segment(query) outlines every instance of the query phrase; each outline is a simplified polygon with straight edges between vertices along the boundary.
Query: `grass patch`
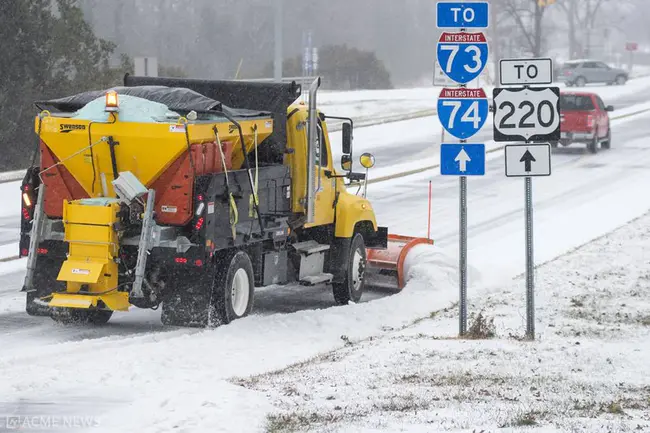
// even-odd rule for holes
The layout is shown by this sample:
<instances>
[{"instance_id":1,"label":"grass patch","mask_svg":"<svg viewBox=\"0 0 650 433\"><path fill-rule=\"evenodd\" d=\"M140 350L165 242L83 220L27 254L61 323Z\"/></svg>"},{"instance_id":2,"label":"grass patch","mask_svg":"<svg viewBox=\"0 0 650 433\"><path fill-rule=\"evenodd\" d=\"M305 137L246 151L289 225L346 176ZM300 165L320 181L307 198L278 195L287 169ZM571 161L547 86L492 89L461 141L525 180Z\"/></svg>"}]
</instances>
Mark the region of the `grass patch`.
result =
<instances>
[{"instance_id":1,"label":"grass patch","mask_svg":"<svg viewBox=\"0 0 650 433\"><path fill-rule=\"evenodd\" d=\"M465 389L473 387L479 387L486 388L503 386L512 379L506 376L500 376L476 375L469 371L461 372L449 374L408 374L400 376L396 382L401 383L414 384L433 387L456 387Z\"/></svg>"},{"instance_id":2,"label":"grass patch","mask_svg":"<svg viewBox=\"0 0 650 433\"><path fill-rule=\"evenodd\" d=\"M477 315L472 314L470 317L470 326L464 338L474 340L493 339L496 335L496 328L494 324L494 318L484 316L482 312Z\"/></svg>"},{"instance_id":3,"label":"grass patch","mask_svg":"<svg viewBox=\"0 0 650 433\"><path fill-rule=\"evenodd\" d=\"M387 400L373 406L381 411L390 412L416 412L420 410L424 410L429 407L429 403L417 397L413 394L400 395L390 396Z\"/></svg>"},{"instance_id":4,"label":"grass patch","mask_svg":"<svg viewBox=\"0 0 650 433\"><path fill-rule=\"evenodd\" d=\"M621 405L619 402L612 402L602 408L602 411L606 413L612 414L621 415L625 414Z\"/></svg>"},{"instance_id":5,"label":"grass patch","mask_svg":"<svg viewBox=\"0 0 650 433\"><path fill-rule=\"evenodd\" d=\"M538 411L528 411L518 415L510 421L500 426L500 428L513 427L530 427L539 425L538 417L544 414Z\"/></svg>"},{"instance_id":6,"label":"grass patch","mask_svg":"<svg viewBox=\"0 0 650 433\"><path fill-rule=\"evenodd\" d=\"M584 303L583 301L575 297L571 299L571 306L574 307L584 307Z\"/></svg>"},{"instance_id":7,"label":"grass patch","mask_svg":"<svg viewBox=\"0 0 650 433\"><path fill-rule=\"evenodd\" d=\"M304 430L306 428L317 425L336 423L342 420L342 415L330 413L325 414L297 412L277 414L271 414L267 416L265 428L266 433L291 433Z\"/></svg>"}]
</instances>

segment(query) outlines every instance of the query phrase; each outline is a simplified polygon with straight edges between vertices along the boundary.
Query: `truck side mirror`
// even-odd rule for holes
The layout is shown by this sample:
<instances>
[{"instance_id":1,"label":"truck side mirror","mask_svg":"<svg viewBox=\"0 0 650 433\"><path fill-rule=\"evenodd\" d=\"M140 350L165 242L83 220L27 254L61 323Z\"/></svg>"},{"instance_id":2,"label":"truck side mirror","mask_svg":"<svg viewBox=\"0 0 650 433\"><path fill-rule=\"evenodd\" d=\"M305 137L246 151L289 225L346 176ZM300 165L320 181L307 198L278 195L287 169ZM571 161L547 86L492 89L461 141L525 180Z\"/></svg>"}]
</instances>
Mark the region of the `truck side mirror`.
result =
<instances>
[{"instance_id":1,"label":"truck side mirror","mask_svg":"<svg viewBox=\"0 0 650 433\"><path fill-rule=\"evenodd\" d=\"M352 155L352 125L349 123L343 123L342 128L342 136L343 134L342 143L342 153L346 155Z\"/></svg>"},{"instance_id":2,"label":"truck side mirror","mask_svg":"<svg viewBox=\"0 0 650 433\"><path fill-rule=\"evenodd\" d=\"M606 106L606 111L608 112L612 112L614 111L614 107L610 105Z\"/></svg>"},{"instance_id":3,"label":"truck side mirror","mask_svg":"<svg viewBox=\"0 0 650 433\"><path fill-rule=\"evenodd\" d=\"M347 154L343 154L341 158L341 167L343 170L348 172L352 170L352 159L351 155Z\"/></svg>"}]
</instances>

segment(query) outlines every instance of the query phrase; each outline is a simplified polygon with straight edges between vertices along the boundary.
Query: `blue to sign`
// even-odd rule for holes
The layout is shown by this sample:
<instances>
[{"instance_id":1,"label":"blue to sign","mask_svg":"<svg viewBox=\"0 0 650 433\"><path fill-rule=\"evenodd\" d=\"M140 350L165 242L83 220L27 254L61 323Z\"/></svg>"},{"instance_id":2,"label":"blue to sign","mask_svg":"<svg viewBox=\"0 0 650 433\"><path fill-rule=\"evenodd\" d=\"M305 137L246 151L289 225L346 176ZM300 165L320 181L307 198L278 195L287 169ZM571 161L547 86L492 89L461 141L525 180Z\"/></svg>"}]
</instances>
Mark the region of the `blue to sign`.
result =
<instances>
[{"instance_id":1,"label":"blue to sign","mask_svg":"<svg viewBox=\"0 0 650 433\"><path fill-rule=\"evenodd\" d=\"M444 73L454 81L461 84L465 84L477 78L482 72L487 65L488 57L488 45L484 33L450 33L444 32L440 37L437 46L437 59Z\"/></svg>"},{"instance_id":2,"label":"blue to sign","mask_svg":"<svg viewBox=\"0 0 650 433\"><path fill-rule=\"evenodd\" d=\"M439 120L447 132L458 139L467 139L478 133L485 123L489 114L489 106L486 94L483 89L451 88L446 88L441 91L438 101L437 111Z\"/></svg>"},{"instance_id":3,"label":"blue to sign","mask_svg":"<svg viewBox=\"0 0 650 433\"><path fill-rule=\"evenodd\" d=\"M456 176L481 176L485 175L485 167L486 163L485 152L485 144L442 144L440 153L441 157L440 169L441 175Z\"/></svg>"},{"instance_id":4,"label":"blue to sign","mask_svg":"<svg viewBox=\"0 0 650 433\"><path fill-rule=\"evenodd\" d=\"M437 2L437 28L487 28L489 17L489 4L486 2Z\"/></svg>"}]
</instances>

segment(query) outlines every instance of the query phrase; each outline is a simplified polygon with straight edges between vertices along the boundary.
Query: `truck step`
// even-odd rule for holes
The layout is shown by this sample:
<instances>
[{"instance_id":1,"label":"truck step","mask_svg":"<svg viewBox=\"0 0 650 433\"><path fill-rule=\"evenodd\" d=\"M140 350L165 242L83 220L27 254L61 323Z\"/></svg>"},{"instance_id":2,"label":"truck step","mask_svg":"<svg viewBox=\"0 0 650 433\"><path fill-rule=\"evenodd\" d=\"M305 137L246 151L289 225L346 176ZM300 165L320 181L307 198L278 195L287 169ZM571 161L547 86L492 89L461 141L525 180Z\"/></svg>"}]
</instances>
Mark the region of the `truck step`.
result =
<instances>
[{"instance_id":1,"label":"truck step","mask_svg":"<svg viewBox=\"0 0 650 433\"><path fill-rule=\"evenodd\" d=\"M308 240L310 241L301 242L293 244L294 249L301 254L308 255L326 251L330 249L330 245L320 244L313 240Z\"/></svg>"},{"instance_id":2,"label":"truck step","mask_svg":"<svg viewBox=\"0 0 650 433\"><path fill-rule=\"evenodd\" d=\"M300 282L301 285L309 286L313 286L318 284L329 283L333 280L333 275L328 273L323 273L323 274L308 276L304 277Z\"/></svg>"}]
</instances>

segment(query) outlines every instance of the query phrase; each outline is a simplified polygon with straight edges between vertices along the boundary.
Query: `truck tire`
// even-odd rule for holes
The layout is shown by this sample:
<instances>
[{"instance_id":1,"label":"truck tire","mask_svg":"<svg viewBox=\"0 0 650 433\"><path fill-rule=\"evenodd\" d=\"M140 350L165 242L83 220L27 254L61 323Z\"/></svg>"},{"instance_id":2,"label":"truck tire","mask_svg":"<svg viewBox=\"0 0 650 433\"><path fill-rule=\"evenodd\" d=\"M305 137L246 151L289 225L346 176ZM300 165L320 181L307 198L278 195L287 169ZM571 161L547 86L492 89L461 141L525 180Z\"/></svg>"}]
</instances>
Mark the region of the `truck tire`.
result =
<instances>
[{"instance_id":1,"label":"truck tire","mask_svg":"<svg viewBox=\"0 0 650 433\"><path fill-rule=\"evenodd\" d=\"M214 280L209 306L207 326L211 327L230 323L234 320L245 317L251 312L253 307L255 282L252 263L247 253L243 251L238 251L227 255L220 262Z\"/></svg>"},{"instance_id":2,"label":"truck tire","mask_svg":"<svg viewBox=\"0 0 650 433\"><path fill-rule=\"evenodd\" d=\"M352 240L346 264L346 269L342 283L333 283L333 292L336 303L340 305L346 305L351 301L355 303L359 302L363 293L365 286L366 251L363 236L357 233Z\"/></svg>"},{"instance_id":3,"label":"truck tire","mask_svg":"<svg viewBox=\"0 0 650 433\"><path fill-rule=\"evenodd\" d=\"M26 292L26 311L28 315L33 316L37 316L46 317L51 315L51 308L45 305L35 302L39 297L36 292Z\"/></svg>"},{"instance_id":4,"label":"truck tire","mask_svg":"<svg viewBox=\"0 0 650 433\"><path fill-rule=\"evenodd\" d=\"M162 302L161 321L163 325L185 327L205 327L208 321L208 306L210 302L210 295L214 279L214 271L218 265L213 263L211 268L190 269L182 273L177 270L168 274L166 284L167 288Z\"/></svg>"},{"instance_id":5,"label":"truck tire","mask_svg":"<svg viewBox=\"0 0 650 433\"><path fill-rule=\"evenodd\" d=\"M48 257L40 256L37 259L36 269L33 281L33 287L37 290L26 293L26 311L28 315L46 317L51 316L52 308L36 302L37 298L43 298L48 296L54 291L64 291L66 287L66 282L57 281L57 276L64 259L53 259Z\"/></svg>"},{"instance_id":6,"label":"truck tire","mask_svg":"<svg viewBox=\"0 0 650 433\"><path fill-rule=\"evenodd\" d=\"M608 133L605 140L602 143L602 148L605 149L610 149L611 147L611 139L612 141L611 133L611 129L608 125Z\"/></svg>"},{"instance_id":7,"label":"truck tire","mask_svg":"<svg viewBox=\"0 0 650 433\"><path fill-rule=\"evenodd\" d=\"M590 153L595 154L598 152L598 148L599 142L597 135L597 133L592 140L587 144L587 148Z\"/></svg>"},{"instance_id":8,"label":"truck tire","mask_svg":"<svg viewBox=\"0 0 650 433\"><path fill-rule=\"evenodd\" d=\"M112 317L113 311L109 310L91 310L68 308L52 308L51 317L54 321L64 324L85 324L102 325L107 324L111 317Z\"/></svg>"}]
</instances>

